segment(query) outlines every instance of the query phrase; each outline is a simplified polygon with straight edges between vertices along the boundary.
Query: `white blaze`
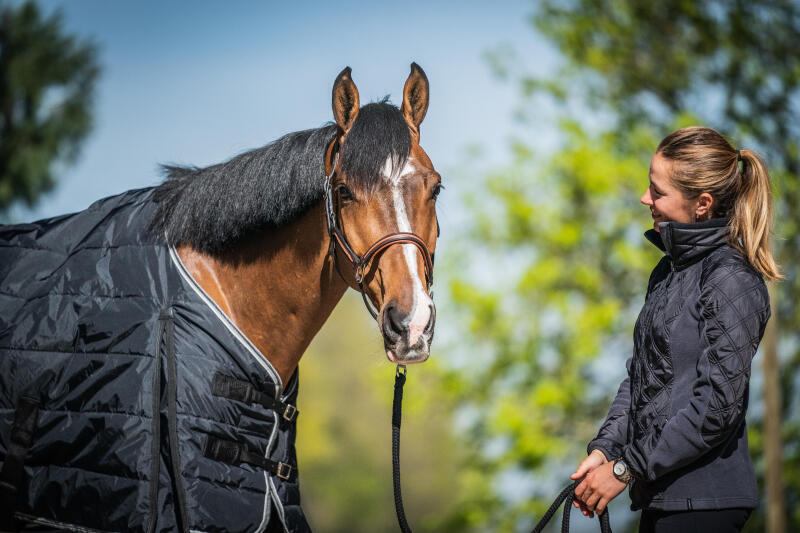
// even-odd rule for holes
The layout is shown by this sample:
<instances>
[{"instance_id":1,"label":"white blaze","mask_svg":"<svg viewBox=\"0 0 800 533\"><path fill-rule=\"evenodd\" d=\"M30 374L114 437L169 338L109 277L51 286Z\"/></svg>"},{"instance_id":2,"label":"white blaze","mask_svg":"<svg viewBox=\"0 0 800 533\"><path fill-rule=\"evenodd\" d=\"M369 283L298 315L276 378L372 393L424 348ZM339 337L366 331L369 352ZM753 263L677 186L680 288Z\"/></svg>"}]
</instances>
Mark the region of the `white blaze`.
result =
<instances>
[{"instance_id":1,"label":"white blaze","mask_svg":"<svg viewBox=\"0 0 800 533\"><path fill-rule=\"evenodd\" d=\"M418 256L420 252L414 244L401 244L404 256L413 285L413 302L408 324L409 334L408 345L413 346L420 338L430 319L432 302L423 285L418 270ZM412 158L408 158L403 168L397 173L394 168L392 157L389 156L384 165L383 172L391 187L393 202L395 210L398 231L403 232L413 233L408 217L401 187L402 178L414 172Z\"/></svg>"}]
</instances>

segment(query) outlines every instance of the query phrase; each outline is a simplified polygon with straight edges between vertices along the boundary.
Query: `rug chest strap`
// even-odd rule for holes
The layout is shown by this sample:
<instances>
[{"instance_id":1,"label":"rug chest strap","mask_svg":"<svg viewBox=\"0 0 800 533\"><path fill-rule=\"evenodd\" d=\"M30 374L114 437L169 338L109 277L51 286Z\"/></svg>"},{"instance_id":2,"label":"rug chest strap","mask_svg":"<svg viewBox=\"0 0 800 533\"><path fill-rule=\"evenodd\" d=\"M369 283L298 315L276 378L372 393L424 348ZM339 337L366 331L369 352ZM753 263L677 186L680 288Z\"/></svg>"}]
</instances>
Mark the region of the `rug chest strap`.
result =
<instances>
[{"instance_id":1,"label":"rug chest strap","mask_svg":"<svg viewBox=\"0 0 800 533\"><path fill-rule=\"evenodd\" d=\"M299 412L294 405L283 402L264 392L257 390L251 383L218 373L214 376L213 389L214 395L250 404L258 404L268 409L273 410L279 414L283 419L289 422L293 422L296 418Z\"/></svg>"},{"instance_id":2,"label":"rug chest strap","mask_svg":"<svg viewBox=\"0 0 800 533\"><path fill-rule=\"evenodd\" d=\"M33 442L33 436L37 421L39 406L39 401L30 397L24 396L19 398L11 431L11 435L6 455L0 477L0 501L5 502L0 511L0 531L16 531L18 528L14 517L14 513L18 504L20 491L24 483L24 465L27 453Z\"/></svg>"},{"instance_id":3,"label":"rug chest strap","mask_svg":"<svg viewBox=\"0 0 800 533\"><path fill-rule=\"evenodd\" d=\"M208 458L214 460L237 466L244 463L256 466L264 469L284 480L292 480L296 474L296 470L291 464L287 463L274 461L265 457L257 451L249 449L237 442L222 439L209 435L204 446L203 455Z\"/></svg>"}]
</instances>

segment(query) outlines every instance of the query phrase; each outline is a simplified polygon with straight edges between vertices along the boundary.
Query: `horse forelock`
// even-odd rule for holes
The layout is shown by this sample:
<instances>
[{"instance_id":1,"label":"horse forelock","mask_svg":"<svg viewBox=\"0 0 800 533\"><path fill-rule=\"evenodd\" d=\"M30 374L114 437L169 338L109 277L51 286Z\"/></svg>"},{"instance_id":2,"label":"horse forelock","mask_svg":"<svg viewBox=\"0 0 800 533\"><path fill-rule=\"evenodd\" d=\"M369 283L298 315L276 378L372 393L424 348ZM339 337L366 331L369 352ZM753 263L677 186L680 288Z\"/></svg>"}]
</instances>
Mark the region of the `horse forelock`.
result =
<instances>
[{"instance_id":1,"label":"horse forelock","mask_svg":"<svg viewBox=\"0 0 800 533\"><path fill-rule=\"evenodd\" d=\"M408 125L400 110L389 102L387 97L378 102L368 104L362 107L340 150L342 160L341 167L350 184L367 192L373 192L383 176L386 163L390 159L394 168L403 168L411 152L412 140Z\"/></svg>"}]
</instances>

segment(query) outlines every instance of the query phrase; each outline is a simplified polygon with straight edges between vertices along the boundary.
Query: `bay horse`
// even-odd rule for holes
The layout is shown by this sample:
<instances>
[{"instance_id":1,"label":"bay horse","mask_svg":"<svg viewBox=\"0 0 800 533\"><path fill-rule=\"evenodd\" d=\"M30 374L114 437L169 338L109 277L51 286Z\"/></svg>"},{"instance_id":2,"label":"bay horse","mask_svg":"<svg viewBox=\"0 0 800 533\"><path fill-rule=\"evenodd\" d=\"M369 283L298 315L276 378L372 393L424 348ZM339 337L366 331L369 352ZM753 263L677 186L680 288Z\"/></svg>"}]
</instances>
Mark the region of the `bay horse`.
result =
<instances>
[{"instance_id":1,"label":"bay horse","mask_svg":"<svg viewBox=\"0 0 800 533\"><path fill-rule=\"evenodd\" d=\"M351 262L340 246L332 256L326 221L320 165L324 159L325 176L331 173L337 147L340 162L331 182L343 231L355 251L363 252L386 235L401 232L420 234L431 251L435 248L437 229L435 202L442 186L441 179L419 142L419 128L428 107L428 82L423 70L413 63L400 110L385 102L371 103L359 109L359 93L347 67L335 80L332 97L335 125L291 134L262 149L244 154L228 162L203 169L169 168L169 178L158 193L163 207L157 212L154 227L165 232L190 274L267 358L287 383L305 350L348 287L359 290ZM364 274L363 291L379 311L379 323L389 361L396 363L417 363L427 359L435 323L434 305L426 290L424 257L412 244L385 249ZM324 145L324 158L318 153ZM271 231L258 231L266 225Z\"/></svg>"},{"instance_id":2,"label":"bay horse","mask_svg":"<svg viewBox=\"0 0 800 533\"><path fill-rule=\"evenodd\" d=\"M77 531L309 531L299 503L295 450L297 362L349 286L360 292L377 321L389 361L403 366L428 359L437 314L429 293L438 231L436 203L442 180L420 143L420 127L429 106L429 85L424 71L413 62L399 108L384 100L362 106L348 66L337 76L332 89L333 124L289 134L265 146L205 168L166 166L167 179L160 185L101 200L83 212L29 224L0 227L0 455L3 465L0 474L0 530L37 526Z\"/></svg>"}]
</instances>

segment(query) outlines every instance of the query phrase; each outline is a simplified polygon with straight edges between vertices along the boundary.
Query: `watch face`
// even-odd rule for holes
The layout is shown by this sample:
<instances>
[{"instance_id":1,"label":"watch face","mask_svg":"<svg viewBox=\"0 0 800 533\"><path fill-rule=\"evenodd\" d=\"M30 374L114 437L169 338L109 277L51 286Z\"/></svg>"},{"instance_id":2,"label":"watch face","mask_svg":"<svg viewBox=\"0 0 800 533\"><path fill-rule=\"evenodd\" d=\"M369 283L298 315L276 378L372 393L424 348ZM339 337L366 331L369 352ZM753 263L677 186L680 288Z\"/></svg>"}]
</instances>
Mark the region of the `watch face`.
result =
<instances>
[{"instance_id":1,"label":"watch face","mask_svg":"<svg viewBox=\"0 0 800 533\"><path fill-rule=\"evenodd\" d=\"M623 475L626 471L626 467L623 463L617 462L616 462L613 467L613 472L618 476L619 476Z\"/></svg>"}]
</instances>

